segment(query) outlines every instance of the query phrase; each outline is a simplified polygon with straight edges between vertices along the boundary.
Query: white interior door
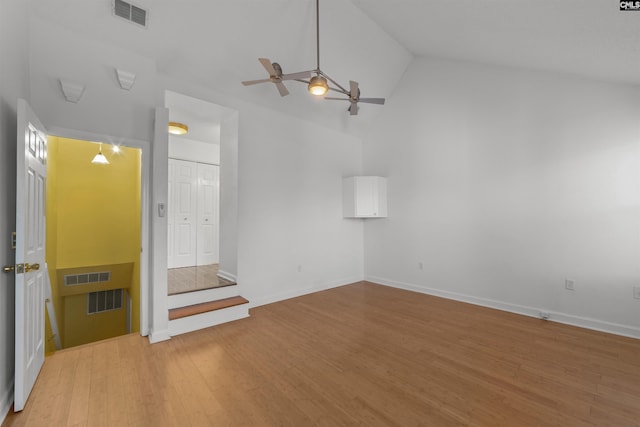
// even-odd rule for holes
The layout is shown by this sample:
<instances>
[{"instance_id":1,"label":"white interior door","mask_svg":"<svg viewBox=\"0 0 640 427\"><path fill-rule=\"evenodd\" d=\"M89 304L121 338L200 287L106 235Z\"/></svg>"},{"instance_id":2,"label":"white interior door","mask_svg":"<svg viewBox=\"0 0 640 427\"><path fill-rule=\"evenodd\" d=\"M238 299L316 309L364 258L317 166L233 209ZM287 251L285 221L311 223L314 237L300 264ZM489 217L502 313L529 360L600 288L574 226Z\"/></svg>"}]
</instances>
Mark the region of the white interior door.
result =
<instances>
[{"instance_id":1,"label":"white interior door","mask_svg":"<svg viewBox=\"0 0 640 427\"><path fill-rule=\"evenodd\" d=\"M219 263L219 166L215 165L197 163L198 180L197 217L198 224L197 243L197 265L207 265Z\"/></svg>"},{"instance_id":2,"label":"white interior door","mask_svg":"<svg viewBox=\"0 0 640 427\"><path fill-rule=\"evenodd\" d=\"M175 166L174 173L174 182L172 199L169 199L173 206L173 248L174 268L180 267L195 266L196 262L197 204L197 170L196 163L192 162L177 160L173 160Z\"/></svg>"},{"instance_id":3,"label":"white interior door","mask_svg":"<svg viewBox=\"0 0 640 427\"><path fill-rule=\"evenodd\" d=\"M44 319L46 270L45 265L45 234L46 148L46 136L44 128L25 100L18 100L16 214L15 317L15 365L14 408L17 412L23 409L44 361Z\"/></svg>"}]
</instances>

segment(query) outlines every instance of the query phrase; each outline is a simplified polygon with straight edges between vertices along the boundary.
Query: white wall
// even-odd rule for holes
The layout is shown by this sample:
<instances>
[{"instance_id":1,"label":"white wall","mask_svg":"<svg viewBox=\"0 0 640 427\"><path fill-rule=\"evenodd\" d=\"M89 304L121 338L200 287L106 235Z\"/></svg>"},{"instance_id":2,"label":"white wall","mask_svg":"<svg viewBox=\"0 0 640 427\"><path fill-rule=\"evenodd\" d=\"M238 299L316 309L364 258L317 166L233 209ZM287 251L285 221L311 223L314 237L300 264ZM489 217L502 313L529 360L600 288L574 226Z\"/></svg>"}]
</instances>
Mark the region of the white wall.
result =
<instances>
[{"instance_id":1,"label":"white wall","mask_svg":"<svg viewBox=\"0 0 640 427\"><path fill-rule=\"evenodd\" d=\"M169 144L168 148L169 158L197 162L220 165L220 144L207 143L176 136L169 135Z\"/></svg>"},{"instance_id":2,"label":"white wall","mask_svg":"<svg viewBox=\"0 0 640 427\"><path fill-rule=\"evenodd\" d=\"M313 291L361 280L363 272L362 222L342 218L342 177L361 173L361 140L270 110L254 107L240 109L238 236L238 279L253 304L262 304Z\"/></svg>"},{"instance_id":3,"label":"white wall","mask_svg":"<svg viewBox=\"0 0 640 427\"><path fill-rule=\"evenodd\" d=\"M633 300L632 287L640 283L640 88L586 80L578 77L443 60L417 59L409 68L364 145L364 173L388 176L389 218L365 222L365 275L372 280L535 315L541 310L550 311L553 319L640 337L640 300ZM565 277L575 281L575 291L564 290Z\"/></svg>"},{"instance_id":4,"label":"white wall","mask_svg":"<svg viewBox=\"0 0 640 427\"><path fill-rule=\"evenodd\" d=\"M0 144L2 155L0 159L0 219L0 266L15 263L15 254L10 244L10 234L15 228L16 127L17 123L16 111L18 98L29 99L28 60L27 2L20 0L2 1L2 11L0 15L0 76ZM13 401L14 345L14 275L0 273L0 424L8 412Z\"/></svg>"}]
</instances>

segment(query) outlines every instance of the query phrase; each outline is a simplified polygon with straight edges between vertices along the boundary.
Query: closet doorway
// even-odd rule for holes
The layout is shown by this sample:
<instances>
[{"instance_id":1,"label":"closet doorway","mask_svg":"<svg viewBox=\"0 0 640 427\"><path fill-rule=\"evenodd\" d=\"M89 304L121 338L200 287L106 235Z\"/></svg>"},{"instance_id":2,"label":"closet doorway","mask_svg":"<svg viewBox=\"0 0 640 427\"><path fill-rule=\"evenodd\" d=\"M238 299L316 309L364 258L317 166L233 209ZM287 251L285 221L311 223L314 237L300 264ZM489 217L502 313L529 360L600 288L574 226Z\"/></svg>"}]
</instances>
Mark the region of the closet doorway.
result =
<instances>
[{"instance_id":1,"label":"closet doorway","mask_svg":"<svg viewBox=\"0 0 640 427\"><path fill-rule=\"evenodd\" d=\"M168 229L167 242L168 294L175 295L235 284L235 277L220 269L221 257L224 264L225 229L221 229L220 223L230 205L221 203L221 188L228 198L234 182L225 181L224 170L228 173L236 165L233 160L225 166L221 160L229 158L221 148L231 145L237 135L237 121L229 120L230 114L229 109L212 103L167 91L166 98L170 122L184 131L180 134L169 133L168 150L168 194L166 212Z\"/></svg>"},{"instance_id":2,"label":"closet doorway","mask_svg":"<svg viewBox=\"0 0 640 427\"><path fill-rule=\"evenodd\" d=\"M169 295L227 285L232 283L218 277L219 267L219 210L220 178L219 165L169 158L168 241L168 267Z\"/></svg>"}]
</instances>

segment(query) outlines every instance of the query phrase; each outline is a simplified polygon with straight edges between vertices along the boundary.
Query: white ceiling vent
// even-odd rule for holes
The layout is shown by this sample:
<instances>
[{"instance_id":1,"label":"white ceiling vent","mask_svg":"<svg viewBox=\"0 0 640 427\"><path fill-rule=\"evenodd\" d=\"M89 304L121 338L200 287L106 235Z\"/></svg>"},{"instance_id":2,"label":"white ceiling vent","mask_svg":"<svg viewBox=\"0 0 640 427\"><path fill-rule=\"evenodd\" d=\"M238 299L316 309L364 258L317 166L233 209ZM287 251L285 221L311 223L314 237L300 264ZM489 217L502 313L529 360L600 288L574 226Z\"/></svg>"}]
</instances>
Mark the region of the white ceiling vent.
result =
<instances>
[{"instance_id":1,"label":"white ceiling vent","mask_svg":"<svg viewBox=\"0 0 640 427\"><path fill-rule=\"evenodd\" d=\"M122 0L114 0L113 7L113 11L114 15L122 18L126 20L144 27L147 27L147 11L141 8L130 3L126 2Z\"/></svg>"}]
</instances>

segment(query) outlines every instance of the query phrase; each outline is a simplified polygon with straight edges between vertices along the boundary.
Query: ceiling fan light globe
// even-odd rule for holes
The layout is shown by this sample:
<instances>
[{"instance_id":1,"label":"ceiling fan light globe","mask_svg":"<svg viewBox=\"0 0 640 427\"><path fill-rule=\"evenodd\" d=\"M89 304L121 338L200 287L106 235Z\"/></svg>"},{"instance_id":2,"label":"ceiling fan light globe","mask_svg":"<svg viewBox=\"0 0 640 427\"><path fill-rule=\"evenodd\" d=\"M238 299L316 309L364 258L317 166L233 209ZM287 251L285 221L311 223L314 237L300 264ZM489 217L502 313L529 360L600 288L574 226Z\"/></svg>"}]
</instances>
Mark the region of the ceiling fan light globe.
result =
<instances>
[{"instance_id":1,"label":"ceiling fan light globe","mask_svg":"<svg viewBox=\"0 0 640 427\"><path fill-rule=\"evenodd\" d=\"M315 96L323 96L327 93L329 88L326 79L319 75L315 75L317 76L312 77L309 83L308 89L311 94Z\"/></svg>"}]
</instances>

